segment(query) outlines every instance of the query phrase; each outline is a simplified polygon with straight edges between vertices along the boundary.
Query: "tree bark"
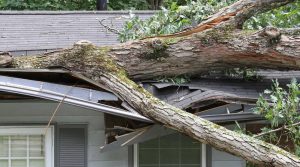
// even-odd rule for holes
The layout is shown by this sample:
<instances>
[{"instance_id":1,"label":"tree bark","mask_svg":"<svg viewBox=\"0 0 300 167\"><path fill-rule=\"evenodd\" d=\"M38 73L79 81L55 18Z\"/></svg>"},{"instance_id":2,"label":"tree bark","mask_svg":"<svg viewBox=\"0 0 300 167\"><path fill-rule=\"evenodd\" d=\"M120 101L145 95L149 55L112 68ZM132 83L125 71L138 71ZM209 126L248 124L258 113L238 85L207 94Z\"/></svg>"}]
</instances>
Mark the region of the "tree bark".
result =
<instances>
[{"instance_id":1,"label":"tree bark","mask_svg":"<svg viewBox=\"0 0 300 167\"><path fill-rule=\"evenodd\" d=\"M73 48L57 51L37 56L24 56L11 59L9 55L1 54L0 59L0 65L23 69L30 68L48 68L52 66L60 66L78 72L97 82L113 92L132 106L136 111L158 123L186 134L199 141L210 145L220 150L233 154L253 163L266 166L300 166L300 161L298 157L275 146L245 135L231 131L160 101L130 79L138 80L163 76L172 76L182 74L189 74L194 75L207 72L207 71L233 67L251 67L286 70L299 70L300 57L298 56L300 52L299 29L280 30L270 27L258 32L239 30L240 24L254 14L260 12L292 2L291 0L266 0L262 1L242 0L222 10L203 23L197 26L210 25L205 31L197 32L189 36L178 38L154 38L126 43L118 46L106 47L97 47L85 41L77 42ZM214 25L210 21L229 13L236 13L229 18Z\"/></svg>"},{"instance_id":2,"label":"tree bark","mask_svg":"<svg viewBox=\"0 0 300 167\"><path fill-rule=\"evenodd\" d=\"M206 73L212 70L218 70L227 68L242 67L249 67L264 68L282 70L295 70L299 69L300 58L299 56L300 50L299 29L281 30L276 29L272 31L279 31L279 36L272 38L265 32L271 31L269 27L267 30L257 31L245 31L241 30L229 31L225 31L217 29L213 29L199 34L195 34L189 37L172 40L173 39L155 39L140 41L136 41L115 47L112 47L108 54L121 66L125 68L130 78L139 80L144 79L153 78L161 76L175 76L185 74L197 74Z\"/></svg>"}]
</instances>

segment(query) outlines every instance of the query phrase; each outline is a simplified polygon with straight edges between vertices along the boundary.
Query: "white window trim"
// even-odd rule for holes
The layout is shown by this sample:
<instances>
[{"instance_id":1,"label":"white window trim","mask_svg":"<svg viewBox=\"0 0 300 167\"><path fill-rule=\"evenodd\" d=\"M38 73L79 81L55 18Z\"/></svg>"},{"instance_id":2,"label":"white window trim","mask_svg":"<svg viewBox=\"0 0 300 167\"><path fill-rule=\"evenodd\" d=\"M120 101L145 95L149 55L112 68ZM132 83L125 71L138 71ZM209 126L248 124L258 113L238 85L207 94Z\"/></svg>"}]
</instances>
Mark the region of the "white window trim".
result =
<instances>
[{"instance_id":1,"label":"white window trim","mask_svg":"<svg viewBox=\"0 0 300 167\"><path fill-rule=\"evenodd\" d=\"M45 134L45 163L46 167L54 167L54 127L52 126L49 127L46 134L45 133L45 126L0 126L0 136L1 134L6 135L38 135Z\"/></svg>"}]
</instances>

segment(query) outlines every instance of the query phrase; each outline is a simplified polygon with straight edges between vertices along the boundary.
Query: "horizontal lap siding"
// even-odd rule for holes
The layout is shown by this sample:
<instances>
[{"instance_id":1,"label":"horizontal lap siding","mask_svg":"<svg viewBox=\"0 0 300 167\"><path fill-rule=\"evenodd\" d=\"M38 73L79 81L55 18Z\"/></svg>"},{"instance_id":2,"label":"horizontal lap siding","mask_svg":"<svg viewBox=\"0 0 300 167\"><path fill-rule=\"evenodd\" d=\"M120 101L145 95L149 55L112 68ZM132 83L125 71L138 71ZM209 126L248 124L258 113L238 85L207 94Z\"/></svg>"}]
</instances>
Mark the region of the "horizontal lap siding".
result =
<instances>
[{"instance_id":1,"label":"horizontal lap siding","mask_svg":"<svg viewBox=\"0 0 300 167\"><path fill-rule=\"evenodd\" d=\"M69 105L62 105L54 118L53 123L57 123L57 126L63 125L67 125L82 124L87 125L87 167L128 167L128 152L127 147L117 150L109 152L101 153L99 148L104 145L105 141L105 134L104 117L103 113L95 111ZM0 104L1 111L0 114L0 125L26 125L39 124L41 123L46 124L49 120L52 114L58 103L57 102L41 101L36 101L30 102L30 100L16 100L15 102L11 101L1 101Z\"/></svg>"},{"instance_id":2,"label":"horizontal lap siding","mask_svg":"<svg viewBox=\"0 0 300 167\"><path fill-rule=\"evenodd\" d=\"M232 155L225 152L222 152L217 150L213 148L212 151L212 167L246 167L246 164L244 160L238 157Z\"/></svg>"}]
</instances>

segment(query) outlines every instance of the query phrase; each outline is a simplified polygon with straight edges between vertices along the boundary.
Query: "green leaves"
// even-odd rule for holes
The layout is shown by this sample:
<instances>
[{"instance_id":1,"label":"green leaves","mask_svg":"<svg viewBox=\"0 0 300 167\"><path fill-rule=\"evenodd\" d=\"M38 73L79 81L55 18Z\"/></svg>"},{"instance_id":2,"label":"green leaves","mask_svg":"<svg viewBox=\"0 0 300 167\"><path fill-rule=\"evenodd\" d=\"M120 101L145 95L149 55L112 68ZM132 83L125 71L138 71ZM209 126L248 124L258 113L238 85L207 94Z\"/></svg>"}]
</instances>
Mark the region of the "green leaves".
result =
<instances>
[{"instance_id":1,"label":"green leaves","mask_svg":"<svg viewBox=\"0 0 300 167\"><path fill-rule=\"evenodd\" d=\"M280 136L284 134L287 140L292 142L295 146L295 153L300 153L300 126L293 126L300 121L299 102L299 97L300 93L299 88L300 86L294 78L289 85L288 83L286 89L282 88L277 80L273 81L272 90L265 90L263 95L260 95L256 104L256 108L253 110L257 113L264 116L270 123L270 127L266 127L262 129L262 133L270 132L272 129L276 129L281 128ZM278 138L278 133L271 132L266 134L263 139L270 142L275 142L279 143Z\"/></svg>"},{"instance_id":2,"label":"green leaves","mask_svg":"<svg viewBox=\"0 0 300 167\"><path fill-rule=\"evenodd\" d=\"M149 5L146 0L109 0L109 4L108 2L109 8L111 10L147 10L149 9Z\"/></svg>"},{"instance_id":3,"label":"green leaves","mask_svg":"<svg viewBox=\"0 0 300 167\"><path fill-rule=\"evenodd\" d=\"M0 9L3 10L95 10L96 8L96 0L78 0L74 1L66 0L16 0L0 0ZM129 10L133 9L138 10L146 10L150 7L146 0L110 0L108 4L108 8L111 10Z\"/></svg>"},{"instance_id":4,"label":"green leaves","mask_svg":"<svg viewBox=\"0 0 300 167\"><path fill-rule=\"evenodd\" d=\"M273 81L273 85L271 90L265 90L263 94L269 98L266 98L262 95L261 94L257 102L257 106L255 110L257 113L265 116L267 120L271 122L272 127L278 127L278 125L283 123L285 124L291 122L291 118L295 116L297 116L297 112L299 105L299 100L298 96L299 92L299 88L297 83L296 80L292 80L290 84L287 85L288 89L288 92L279 86L278 80L274 80L276 81Z\"/></svg>"},{"instance_id":5,"label":"green leaves","mask_svg":"<svg viewBox=\"0 0 300 167\"><path fill-rule=\"evenodd\" d=\"M171 34L182 30L198 24L204 20L219 9L223 7L228 5L228 3L221 0L203 0L193 1L189 0L185 6L180 6L175 2L169 2L169 8L162 8L162 10L157 12L154 16L144 21L136 16L132 17L129 21L126 22L124 28L120 31L119 40L123 42L140 38L164 34Z\"/></svg>"},{"instance_id":6,"label":"green leaves","mask_svg":"<svg viewBox=\"0 0 300 167\"><path fill-rule=\"evenodd\" d=\"M164 3L167 8L163 8L151 18L144 21L136 17L133 18L126 23L124 27L120 32L119 40L123 42L140 38L164 34L169 34L177 32L182 30L186 28L192 27L198 24L207 18L207 17L221 8L229 5L238 0L225 0L227 1L219 0L185 0L176 1L172 0L165 0ZM267 26L272 26L284 28L300 27L300 1L295 2L271 11L253 17L247 21L244 25L244 29L259 29L263 28ZM126 26L126 24L132 24L136 27ZM185 6L178 6L183 5Z\"/></svg>"},{"instance_id":7,"label":"green leaves","mask_svg":"<svg viewBox=\"0 0 300 167\"><path fill-rule=\"evenodd\" d=\"M282 28L292 28L299 27L300 25L300 2L296 0L296 2L288 4L288 5L275 9L266 13L260 14L249 19L244 25L244 29L261 29L267 26L272 26Z\"/></svg>"},{"instance_id":8,"label":"green leaves","mask_svg":"<svg viewBox=\"0 0 300 167\"><path fill-rule=\"evenodd\" d=\"M3 10L94 10L96 7L96 1L94 0L85 0L71 1L61 0L63 1L57 0L9 0L0 0L0 9Z\"/></svg>"},{"instance_id":9,"label":"green leaves","mask_svg":"<svg viewBox=\"0 0 300 167\"><path fill-rule=\"evenodd\" d=\"M159 82L170 82L174 84L182 84L190 82L190 76L186 75L178 75L180 76L169 77L165 77L157 78L156 80Z\"/></svg>"}]
</instances>

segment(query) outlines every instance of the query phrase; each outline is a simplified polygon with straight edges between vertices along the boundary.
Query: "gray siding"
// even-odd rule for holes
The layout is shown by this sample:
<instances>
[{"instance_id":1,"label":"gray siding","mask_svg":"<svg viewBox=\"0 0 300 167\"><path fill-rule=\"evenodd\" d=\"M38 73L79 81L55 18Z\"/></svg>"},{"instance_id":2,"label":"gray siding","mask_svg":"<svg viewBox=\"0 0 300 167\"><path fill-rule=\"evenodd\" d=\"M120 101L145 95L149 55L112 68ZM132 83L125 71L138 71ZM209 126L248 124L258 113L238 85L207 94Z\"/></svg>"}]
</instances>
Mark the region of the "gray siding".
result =
<instances>
[{"instance_id":1,"label":"gray siding","mask_svg":"<svg viewBox=\"0 0 300 167\"><path fill-rule=\"evenodd\" d=\"M101 146L105 143L104 122L104 116L102 113L73 106L63 104L52 122L58 125L77 124L87 124L88 128L87 155L88 167L128 167L128 149L124 148L110 152L104 153L100 153L99 148ZM50 102L46 101L32 101L28 103L23 100L13 102L9 101L2 100L0 103L1 108L0 117L0 124L8 124L12 125L21 124L26 124L30 125L34 124L45 123L49 120L53 111L57 105L57 103Z\"/></svg>"},{"instance_id":2,"label":"gray siding","mask_svg":"<svg viewBox=\"0 0 300 167\"><path fill-rule=\"evenodd\" d=\"M219 151L213 148L212 151L212 167L246 167L245 161L242 159L227 153Z\"/></svg>"},{"instance_id":3,"label":"gray siding","mask_svg":"<svg viewBox=\"0 0 300 167\"><path fill-rule=\"evenodd\" d=\"M243 159L227 153L225 152L219 151L213 148L212 149L212 167L246 167L246 163ZM227 125L226 128L232 130L234 130L235 125ZM238 124L242 127L244 127L244 124Z\"/></svg>"}]
</instances>

